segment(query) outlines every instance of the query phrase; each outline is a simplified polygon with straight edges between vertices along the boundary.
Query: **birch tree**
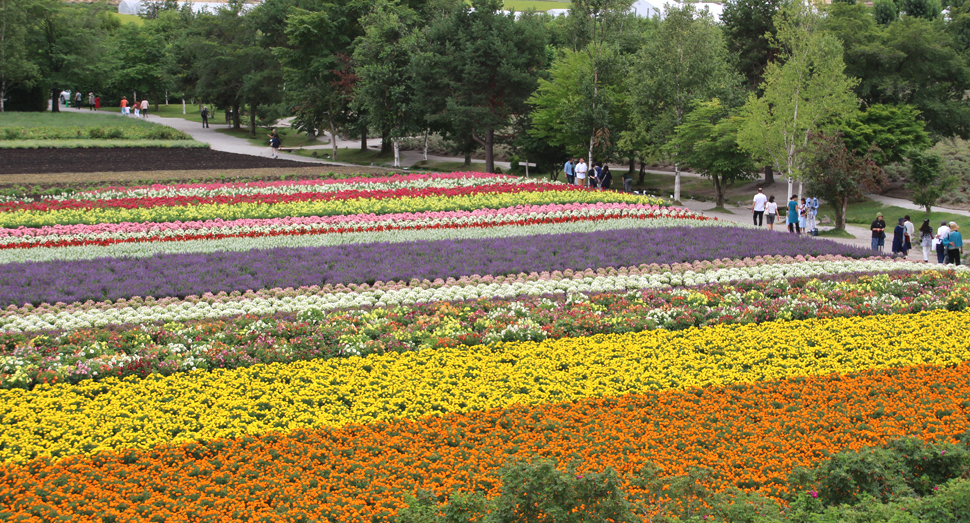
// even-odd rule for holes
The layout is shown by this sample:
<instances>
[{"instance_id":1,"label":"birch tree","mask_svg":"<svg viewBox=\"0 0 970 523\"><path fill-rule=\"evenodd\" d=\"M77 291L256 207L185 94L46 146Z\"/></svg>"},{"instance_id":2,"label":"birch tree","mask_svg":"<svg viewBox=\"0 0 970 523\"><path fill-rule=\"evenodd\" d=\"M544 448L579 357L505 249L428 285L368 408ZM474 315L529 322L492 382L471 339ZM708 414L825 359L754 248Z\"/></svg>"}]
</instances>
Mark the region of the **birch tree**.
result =
<instances>
[{"instance_id":1,"label":"birch tree","mask_svg":"<svg viewBox=\"0 0 970 523\"><path fill-rule=\"evenodd\" d=\"M768 162L788 179L788 195L793 194L793 182L800 179L810 147L810 136L832 125L837 118L848 119L857 109L857 100L852 90L859 81L845 76L842 45L836 37L819 28L821 18L817 7L803 0L799 0L785 7L776 15L775 24L777 32L773 42L779 53L778 59L767 64L761 88L764 94L759 98L751 94L742 112L746 121L738 136L738 144L753 155Z\"/></svg>"}]
</instances>

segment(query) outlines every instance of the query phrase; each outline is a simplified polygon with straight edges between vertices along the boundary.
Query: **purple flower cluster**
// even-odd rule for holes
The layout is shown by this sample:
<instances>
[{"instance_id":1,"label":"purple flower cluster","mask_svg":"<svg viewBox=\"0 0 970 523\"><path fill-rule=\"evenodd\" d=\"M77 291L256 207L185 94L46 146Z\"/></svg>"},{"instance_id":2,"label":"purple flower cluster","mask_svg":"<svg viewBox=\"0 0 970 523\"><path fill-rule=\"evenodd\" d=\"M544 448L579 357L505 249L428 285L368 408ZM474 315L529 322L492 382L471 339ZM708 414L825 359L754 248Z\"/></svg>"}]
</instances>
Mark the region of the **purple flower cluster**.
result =
<instances>
[{"instance_id":1,"label":"purple flower cluster","mask_svg":"<svg viewBox=\"0 0 970 523\"><path fill-rule=\"evenodd\" d=\"M871 256L873 251L806 237L776 234L760 230L723 227L700 228L672 227L504 238L426 241L393 244L379 243L307 248L286 248L201 254L161 254L150 258L39 262L0 265L0 306L46 303L113 300L134 297L177 297L222 292L321 285L446 278L473 275L500 275L558 270L632 266L648 263L667 264L727 258L736 259L770 254L787 256L836 254L856 258Z\"/></svg>"}]
</instances>

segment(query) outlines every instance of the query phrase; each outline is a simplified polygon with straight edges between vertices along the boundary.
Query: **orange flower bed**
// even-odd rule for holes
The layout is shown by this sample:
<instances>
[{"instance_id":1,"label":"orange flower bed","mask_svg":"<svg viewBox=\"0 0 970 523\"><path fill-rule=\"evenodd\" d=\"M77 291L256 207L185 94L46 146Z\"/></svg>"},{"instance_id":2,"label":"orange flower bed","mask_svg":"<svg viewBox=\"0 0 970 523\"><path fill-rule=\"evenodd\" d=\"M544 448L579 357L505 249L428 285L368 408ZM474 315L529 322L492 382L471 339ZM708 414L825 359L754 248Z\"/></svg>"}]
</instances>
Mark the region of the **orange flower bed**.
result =
<instances>
[{"instance_id":1,"label":"orange flower bed","mask_svg":"<svg viewBox=\"0 0 970 523\"><path fill-rule=\"evenodd\" d=\"M797 465L810 465L839 450L883 443L898 436L915 435L931 441L967 431L970 408L970 363L945 368L927 366L674 391L489 411L260 436L69 458L60 461L36 460L25 465L0 465L0 519L7 521L169 521L277 521L285 514L285 520L388 521L401 505L404 494L425 487L441 494L456 489L479 489L497 494L496 471L512 458L553 457L563 462L583 459L582 469L599 470L610 465L626 476L651 461L673 475L695 466L709 468L721 486L732 484L773 495L780 495L786 475Z\"/></svg>"}]
</instances>

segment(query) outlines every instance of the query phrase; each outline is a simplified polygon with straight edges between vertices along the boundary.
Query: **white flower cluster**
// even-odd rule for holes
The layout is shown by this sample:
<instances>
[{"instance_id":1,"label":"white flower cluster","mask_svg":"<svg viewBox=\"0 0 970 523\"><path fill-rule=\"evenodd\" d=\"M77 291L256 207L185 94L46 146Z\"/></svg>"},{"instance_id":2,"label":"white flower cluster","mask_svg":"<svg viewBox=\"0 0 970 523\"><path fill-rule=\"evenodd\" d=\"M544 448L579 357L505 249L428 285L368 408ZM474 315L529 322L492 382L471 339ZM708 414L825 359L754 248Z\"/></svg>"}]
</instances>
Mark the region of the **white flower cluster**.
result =
<instances>
[{"instance_id":1,"label":"white flower cluster","mask_svg":"<svg viewBox=\"0 0 970 523\"><path fill-rule=\"evenodd\" d=\"M528 295L563 294L572 295L585 292L602 292L674 286L683 286L744 280L768 280L859 272L919 271L938 268L920 263L882 259L815 261L723 268L700 272L693 271L656 273L620 270L611 274L579 274L536 279L509 277L500 282L478 282L465 279L460 282L425 284L393 288L371 288L346 292L297 292L291 295L252 294L249 300L222 296L189 297L184 300L172 300L160 305L129 305L96 304L89 308L66 307L67 311L52 306L41 311L13 313L7 311L0 319L0 328L6 331L31 331L51 329L74 329L124 323L169 322L247 314L270 315L280 312L299 312L311 309L325 310L487 298L511 298ZM962 267L956 270L966 271L970 268Z\"/></svg>"}]
</instances>

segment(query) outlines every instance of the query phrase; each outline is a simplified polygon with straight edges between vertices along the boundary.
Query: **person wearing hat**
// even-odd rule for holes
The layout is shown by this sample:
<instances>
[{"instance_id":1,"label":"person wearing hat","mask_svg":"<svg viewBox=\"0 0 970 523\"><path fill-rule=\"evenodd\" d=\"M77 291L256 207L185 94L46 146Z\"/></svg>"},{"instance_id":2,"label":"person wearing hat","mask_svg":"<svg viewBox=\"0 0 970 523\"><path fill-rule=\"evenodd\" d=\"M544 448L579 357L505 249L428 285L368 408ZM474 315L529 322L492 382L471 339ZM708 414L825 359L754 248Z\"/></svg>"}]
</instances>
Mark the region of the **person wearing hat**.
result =
<instances>
[{"instance_id":1,"label":"person wearing hat","mask_svg":"<svg viewBox=\"0 0 970 523\"><path fill-rule=\"evenodd\" d=\"M947 220L941 221L941 226L938 228L934 243L937 253L938 263L943 265L946 261L947 250L945 244L946 239L950 231Z\"/></svg>"},{"instance_id":2,"label":"person wearing hat","mask_svg":"<svg viewBox=\"0 0 970 523\"><path fill-rule=\"evenodd\" d=\"M886 236L885 233L886 223L883 218L883 213L878 212L876 218L871 224L870 228L872 232L872 243L871 241L872 250L877 251L883 250Z\"/></svg>"},{"instance_id":3,"label":"person wearing hat","mask_svg":"<svg viewBox=\"0 0 970 523\"><path fill-rule=\"evenodd\" d=\"M952 221L948 223L950 231L947 237L948 255L948 263L953 264L957 266L961 265L961 259L963 252L963 246L962 235L959 231L959 227L956 223Z\"/></svg>"}]
</instances>

